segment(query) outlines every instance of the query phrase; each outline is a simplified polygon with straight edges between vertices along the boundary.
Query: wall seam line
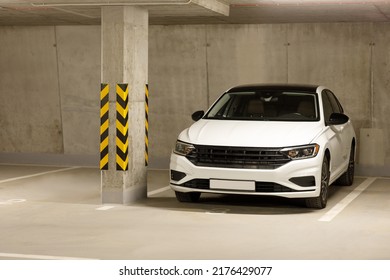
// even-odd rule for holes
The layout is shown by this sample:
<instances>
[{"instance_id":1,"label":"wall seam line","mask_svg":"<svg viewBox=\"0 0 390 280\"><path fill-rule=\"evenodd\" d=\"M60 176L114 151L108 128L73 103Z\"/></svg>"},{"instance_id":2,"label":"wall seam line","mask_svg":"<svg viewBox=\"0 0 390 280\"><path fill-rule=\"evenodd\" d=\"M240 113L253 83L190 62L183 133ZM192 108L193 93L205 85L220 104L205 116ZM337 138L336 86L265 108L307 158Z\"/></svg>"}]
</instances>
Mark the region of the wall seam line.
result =
<instances>
[{"instance_id":1,"label":"wall seam line","mask_svg":"<svg viewBox=\"0 0 390 280\"><path fill-rule=\"evenodd\" d=\"M58 91L59 103L59 107L60 125L60 129L62 142L61 149L63 154L65 154L64 134L63 124L63 120L62 111L63 111L62 104L61 92L60 73L59 60L58 47L57 32L57 28L58 27L54 26L54 35L55 45L56 60L57 80Z\"/></svg>"},{"instance_id":2,"label":"wall seam line","mask_svg":"<svg viewBox=\"0 0 390 280\"><path fill-rule=\"evenodd\" d=\"M208 25L205 25L205 59L206 77L206 88L207 106L206 110L207 109L210 107L210 94L209 73L208 54L209 43L208 40Z\"/></svg>"}]
</instances>

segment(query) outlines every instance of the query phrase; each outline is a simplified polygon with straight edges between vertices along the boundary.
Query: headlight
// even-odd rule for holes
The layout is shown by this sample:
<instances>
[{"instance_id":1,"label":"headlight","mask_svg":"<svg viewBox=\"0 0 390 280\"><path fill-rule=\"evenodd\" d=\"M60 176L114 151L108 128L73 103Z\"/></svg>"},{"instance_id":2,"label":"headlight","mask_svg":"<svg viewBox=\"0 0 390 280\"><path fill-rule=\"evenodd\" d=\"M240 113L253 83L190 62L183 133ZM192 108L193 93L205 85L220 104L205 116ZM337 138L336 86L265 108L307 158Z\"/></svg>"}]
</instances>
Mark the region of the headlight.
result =
<instances>
[{"instance_id":1,"label":"headlight","mask_svg":"<svg viewBox=\"0 0 390 280\"><path fill-rule=\"evenodd\" d=\"M176 143L174 151L174 153L184 156L190 155L195 149L195 147L191 144L183 142L182 142L178 140Z\"/></svg>"},{"instance_id":2,"label":"headlight","mask_svg":"<svg viewBox=\"0 0 390 280\"><path fill-rule=\"evenodd\" d=\"M287 156L292 160L310 158L315 157L318 153L320 146L317 144L311 144L313 145L309 145L294 147L285 148L280 151L283 154Z\"/></svg>"}]
</instances>

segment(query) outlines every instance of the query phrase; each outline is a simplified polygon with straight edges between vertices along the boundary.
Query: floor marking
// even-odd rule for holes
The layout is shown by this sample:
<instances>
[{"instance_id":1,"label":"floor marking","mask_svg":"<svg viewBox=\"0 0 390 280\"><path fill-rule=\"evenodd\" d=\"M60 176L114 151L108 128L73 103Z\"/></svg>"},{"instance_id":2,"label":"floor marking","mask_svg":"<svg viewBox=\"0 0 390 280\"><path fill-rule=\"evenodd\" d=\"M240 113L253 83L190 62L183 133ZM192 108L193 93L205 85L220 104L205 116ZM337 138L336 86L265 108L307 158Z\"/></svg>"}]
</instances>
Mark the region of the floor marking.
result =
<instances>
[{"instance_id":1,"label":"floor marking","mask_svg":"<svg viewBox=\"0 0 390 280\"><path fill-rule=\"evenodd\" d=\"M11 205L15 203L19 203L24 202L27 200L25 199L10 199L6 201L0 201L0 205Z\"/></svg>"},{"instance_id":2,"label":"floor marking","mask_svg":"<svg viewBox=\"0 0 390 280\"><path fill-rule=\"evenodd\" d=\"M8 179L2 180L0 180L0 184L14 181L24 179L40 176L48 174L56 173L66 171L76 169L80 167L69 167L67 168L57 169L55 170L38 173L24 176L16 177Z\"/></svg>"},{"instance_id":3,"label":"floor marking","mask_svg":"<svg viewBox=\"0 0 390 280\"><path fill-rule=\"evenodd\" d=\"M318 221L327 222L331 221L332 220L340 213L356 198L374 182L374 181L378 178L374 177L372 178L368 178L364 181L350 193L342 200L337 204L321 217Z\"/></svg>"},{"instance_id":4,"label":"floor marking","mask_svg":"<svg viewBox=\"0 0 390 280\"><path fill-rule=\"evenodd\" d=\"M113 208L116 206L103 206L98 208L97 208L94 210L103 211L108 210Z\"/></svg>"},{"instance_id":5,"label":"floor marking","mask_svg":"<svg viewBox=\"0 0 390 280\"><path fill-rule=\"evenodd\" d=\"M212 209L208 211L204 212L207 214L215 215L216 214L225 214L229 212L230 210L231 209L223 208L216 208Z\"/></svg>"},{"instance_id":6,"label":"floor marking","mask_svg":"<svg viewBox=\"0 0 390 280\"><path fill-rule=\"evenodd\" d=\"M168 186L152 191L148 192L147 195L150 196L166 191L170 189L170 186Z\"/></svg>"},{"instance_id":7,"label":"floor marking","mask_svg":"<svg viewBox=\"0 0 390 280\"><path fill-rule=\"evenodd\" d=\"M49 260L94 260L92 259L83 258L69 257L59 256L39 255L22 254L4 253L0 253L0 257L5 258L11 258L26 259L30 259Z\"/></svg>"}]
</instances>

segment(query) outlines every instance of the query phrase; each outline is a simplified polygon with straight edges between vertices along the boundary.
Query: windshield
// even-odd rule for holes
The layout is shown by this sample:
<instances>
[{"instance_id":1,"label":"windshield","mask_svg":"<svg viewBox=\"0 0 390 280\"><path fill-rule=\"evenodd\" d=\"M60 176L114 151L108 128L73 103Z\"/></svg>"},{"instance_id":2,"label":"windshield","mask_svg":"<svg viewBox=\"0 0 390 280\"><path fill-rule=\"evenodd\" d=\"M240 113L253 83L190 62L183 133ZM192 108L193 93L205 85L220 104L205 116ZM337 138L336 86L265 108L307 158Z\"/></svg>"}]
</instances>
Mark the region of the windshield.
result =
<instances>
[{"instance_id":1,"label":"windshield","mask_svg":"<svg viewBox=\"0 0 390 280\"><path fill-rule=\"evenodd\" d=\"M209 119L246 120L286 121L318 121L319 117L316 93L300 92L272 91L264 91L254 92L232 92L226 93L214 104L204 118Z\"/></svg>"}]
</instances>

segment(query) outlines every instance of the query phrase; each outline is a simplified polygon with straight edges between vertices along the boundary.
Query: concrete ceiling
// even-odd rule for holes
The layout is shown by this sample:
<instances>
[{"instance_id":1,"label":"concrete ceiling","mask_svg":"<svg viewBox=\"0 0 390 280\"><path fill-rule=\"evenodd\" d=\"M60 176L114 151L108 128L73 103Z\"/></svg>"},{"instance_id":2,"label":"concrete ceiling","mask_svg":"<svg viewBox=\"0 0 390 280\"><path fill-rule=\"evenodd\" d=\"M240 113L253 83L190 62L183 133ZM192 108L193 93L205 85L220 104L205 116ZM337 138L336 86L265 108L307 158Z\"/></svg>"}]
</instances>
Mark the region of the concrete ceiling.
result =
<instances>
[{"instance_id":1,"label":"concrete ceiling","mask_svg":"<svg viewBox=\"0 0 390 280\"><path fill-rule=\"evenodd\" d=\"M226 23L230 24L249 23L296 23L319 22L390 22L390 0L384 1L368 0L364 1L354 0L320 0L316 1L312 0L161 0L157 1L143 0L68 0L0 0L0 25L94 25L100 24L100 6L105 5L141 5L149 10L150 18L150 24L215 24Z\"/></svg>"}]
</instances>

